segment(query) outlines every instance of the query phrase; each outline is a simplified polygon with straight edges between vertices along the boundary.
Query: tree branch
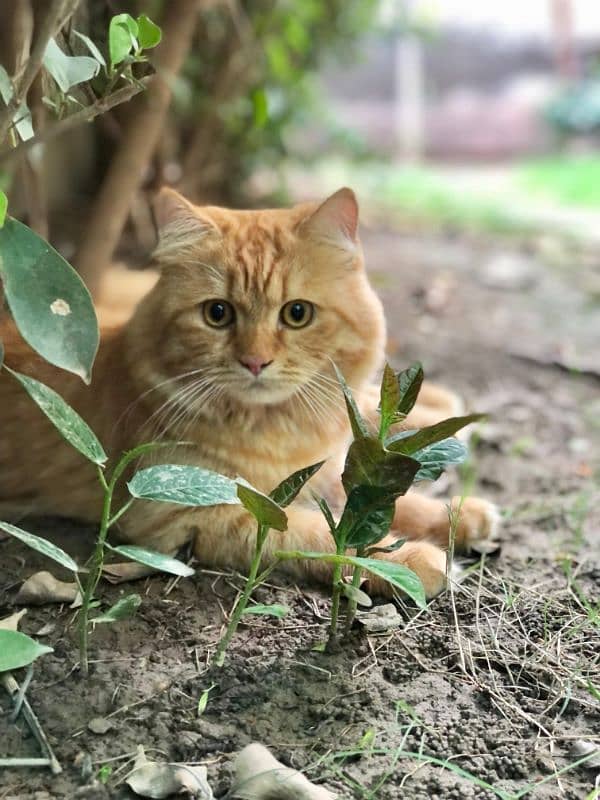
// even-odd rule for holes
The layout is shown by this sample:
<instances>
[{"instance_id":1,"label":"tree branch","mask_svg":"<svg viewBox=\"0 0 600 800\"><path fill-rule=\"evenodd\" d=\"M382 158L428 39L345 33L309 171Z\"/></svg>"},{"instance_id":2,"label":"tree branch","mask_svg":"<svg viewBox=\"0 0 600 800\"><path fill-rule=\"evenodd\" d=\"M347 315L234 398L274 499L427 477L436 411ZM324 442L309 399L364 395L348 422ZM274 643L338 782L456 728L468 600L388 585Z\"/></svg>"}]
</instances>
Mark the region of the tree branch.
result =
<instances>
[{"instance_id":1,"label":"tree branch","mask_svg":"<svg viewBox=\"0 0 600 800\"><path fill-rule=\"evenodd\" d=\"M45 52L49 41L63 26L76 9L80 0L52 0L50 7L42 21L38 32L35 37L29 58L25 61L21 72L13 77L14 94L12 99L0 116L0 142L4 141L11 127L13 116L26 98L28 91L41 68Z\"/></svg>"},{"instance_id":2,"label":"tree branch","mask_svg":"<svg viewBox=\"0 0 600 800\"><path fill-rule=\"evenodd\" d=\"M89 122L96 117L129 100L140 92L148 85L150 78L144 78L135 84L128 85L116 91L105 97L100 98L91 105L84 108L49 127L40 135L28 140L17 147L0 151L0 166L39 144L52 139L81 124Z\"/></svg>"},{"instance_id":3,"label":"tree branch","mask_svg":"<svg viewBox=\"0 0 600 800\"><path fill-rule=\"evenodd\" d=\"M157 50L155 63L156 73L152 78L148 91L132 108L120 145L113 159L90 212L89 224L74 261L92 293L98 284L102 271L109 263L126 221L133 198L162 133L171 98L173 81L180 69L191 45L200 4L199 0L174 0L164 5L166 17L162 21L163 41Z\"/></svg>"}]
</instances>

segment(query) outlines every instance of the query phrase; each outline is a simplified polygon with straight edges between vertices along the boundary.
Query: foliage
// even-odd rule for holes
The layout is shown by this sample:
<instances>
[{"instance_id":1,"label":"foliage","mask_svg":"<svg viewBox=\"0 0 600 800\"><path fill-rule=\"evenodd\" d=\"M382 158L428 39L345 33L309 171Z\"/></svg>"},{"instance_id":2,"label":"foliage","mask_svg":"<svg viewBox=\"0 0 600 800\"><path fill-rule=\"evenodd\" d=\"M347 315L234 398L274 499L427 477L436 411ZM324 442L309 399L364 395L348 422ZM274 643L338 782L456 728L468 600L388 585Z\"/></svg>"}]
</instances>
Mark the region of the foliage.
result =
<instances>
[{"instance_id":1,"label":"foliage","mask_svg":"<svg viewBox=\"0 0 600 800\"><path fill-rule=\"evenodd\" d=\"M586 134L595 133L600 130L600 76L594 76L588 79L571 85L564 89L546 108L546 116L549 122L562 134Z\"/></svg>"},{"instance_id":2,"label":"foliage","mask_svg":"<svg viewBox=\"0 0 600 800\"><path fill-rule=\"evenodd\" d=\"M335 543L335 554L295 552L279 553L280 558L306 558L323 560L333 564L333 593L329 645L336 645L340 599L343 594L349 599L346 627L350 628L360 597L359 588L364 570L386 581L408 595L422 608L425 604L424 588L417 576L405 566L392 560L377 560L368 556L381 552L392 552L397 546L395 542L384 548L375 546L388 534L393 518L396 499L407 491L415 480L436 480L448 464L460 463L466 457L466 448L450 437L464 426L482 417L478 415L452 418L416 431L409 430L389 436L392 425L405 419L415 405L423 378L422 366L417 363L396 374L386 363L380 387L380 422L378 432L371 431L342 375L336 370L344 396L354 438L347 453L342 480L347 500L337 524L324 498L317 499L319 506L325 517ZM350 590L343 580L343 569L352 566L353 577Z\"/></svg>"},{"instance_id":3,"label":"foliage","mask_svg":"<svg viewBox=\"0 0 600 800\"><path fill-rule=\"evenodd\" d=\"M216 5L202 15L197 47L188 59L176 95L177 128L174 132L180 142L178 155L193 174L186 177L188 192L238 202L246 179L256 168L276 167L289 151L294 130L303 128L316 103L313 74L326 57L350 60L355 54L354 43L375 23L377 3L373 0L331 0L327 3L311 0L295 4L259 0L243 3L239 15L232 14L225 5ZM346 147L343 139L331 124L331 137L336 137L338 149ZM210 156L199 146L208 134L211 142ZM321 119L328 117L324 108L318 113ZM314 149L320 149L322 142L314 142Z\"/></svg>"},{"instance_id":4,"label":"foliage","mask_svg":"<svg viewBox=\"0 0 600 800\"><path fill-rule=\"evenodd\" d=\"M26 635L17 631L0 629L0 673L16 669L27 666L40 656L53 651L53 648L38 643Z\"/></svg>"}]
</instances>

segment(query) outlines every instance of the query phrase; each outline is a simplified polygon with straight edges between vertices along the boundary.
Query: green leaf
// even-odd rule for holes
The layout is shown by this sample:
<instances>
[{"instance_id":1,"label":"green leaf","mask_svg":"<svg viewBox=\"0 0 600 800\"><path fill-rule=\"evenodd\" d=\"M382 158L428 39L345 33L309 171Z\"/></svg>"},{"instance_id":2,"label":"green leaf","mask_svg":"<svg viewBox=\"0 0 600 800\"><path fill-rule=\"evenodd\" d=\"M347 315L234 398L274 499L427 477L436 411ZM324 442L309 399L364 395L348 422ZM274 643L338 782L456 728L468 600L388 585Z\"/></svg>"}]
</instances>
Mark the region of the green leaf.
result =
<instances>
[{"instance_id":1,"label":"green leaf","mask_svg":"<svg viewBox=\"0 0 600 800\"><path fill-rule=\"evenodd\" d=\"M237 492L239 499L245 508L253 515L260 525L282 531L287 530L287 516L281 507L270 497L243 483L238 483Z\"/></svg>"},{"instance_id":2,"label":"green leaf","mask_svg":"<svg viewBox=\"0 0 600 800\"><path fill-rule=\"evenodd\" d=\"M92 624L103 623L111 623L132 617L142 602L142 597L138 594L131 594L119 600L104 613L91 619Z\"/></svg>"},{"instance_id":3,"label":"green leaf","mask_svg":"<svg viewBox=\"0 0 600 800\"><path fill-rule=\"evenodd\" d=\"M343 391L348 415L350 420L353 435L356 439L368 436L369 434L368 428L357 406L351 391L346 382L343 375L335 364L333 364L334 369L339 383Z\"/></svg>"},{"instance_id":4,"label":"green leaf","mask_svg":"<svg viewBox=\"0 0 600 800\"><path fill-rule=\"evenodd\" d=\"M311 494L326 520L331 533L336 540L337 526L332 511L325 499L315 493Z\"/></svg>"},{"instance_id":5,"label":"green leaf","mask_svg":"<svg viewBox=\"0 0 600 800\"><path fill-rule=\"evenodd\" d=\"M254 115L254 126L257 128L263 128L268 120L268 105L266 93L261 87L252 92L251 97Z\"/></svg>"},{"instance_id":6,"label":"green leaf","mask_svg":"<svg viewBox=\"0 0 600 800\"><path fill-rule=\"evenodd\" d=\"M284 618L290 611L289 607L281 604L272 604L268 605L260 604L256 604L251 606L246 607L243 612L243 615L250 614L257 615L272 616L278 618Z\"/></svg>"},{"instance_id":7,"label":"green leaf","mask_svg":"<svg viewBox=\"0 0 600 800\"><path fill-rule=\"evenodd\" d=\"M367 548L364 552L365 557L370 557L376 553L390 553L395 551L401 548L407 540L403 538L399 538L391 544L384 547L377 547L375 546Z\"/></svg>"},{"instance_id":8,"label":"green leaf","mask_svg":"<svg viewBox=\"0 0 600 800\"><path fill-rule=\"evenodd\" d=\"M424 589L420 579L412 570L405 566L392 561L357 557L350 557L351 561L354 565L359 566L385 580L412 598L417 605L422 608L426 608L426 601Z\"/></svg>"},{"instance_id":9,"label":"green leaf","mask_svg":"<svg viewBox=\"0 0 600 800\"><path fill-rule=\"evenodd\" d=\"M101 444L89 426L53 389L34 379L5 367L21 384L40 409L70 444L90 461L100 466L104 464L108 458Z\"/></svg>"},{"instance_id":10,"label":"green leaf","mask_svg":"<svg viewBox=\"0 0 600 800\"><path fill-rule=\"evenodd\" d=\"M138 30L137 35L139 47L142 49L149 49L155 47L160 43L162 36L161 28L157 25L145 14L141 14L137 19Z\"/></svg>"},{"instance_id":11,"label":"green leaf","mask_svg":"<svg viewBox=\"0 0 600 800\"><path fill-rule=\"evenodd\" d=\"M373 485L388 489L393 496L398 496L406 492L412 483L420 465L417 461L401 453L387 451L376 436L367 436L353 441L348 451L342 476L342 483L348 496L354 487L364 485Z\"/></svg>"},{"instance_id":12,"label":"green leaf","mask_svg":"<svg viewBox=\"0 0 600 800\"><path fill-rule=\"evenodd\" d=\"M16 324L27 343L50 363L74 373L89 382L93 362L98 346L99 335L95 313L89 292L73 268L46 242L25 225L9 217L0 231L0 274L9 306Z\"/></svg>"},{"instance_id":13,"label":"green leaf","mask_svg":"<svg viewBox=\"0 0 600 800\"><path fill-rule=\"evenodd\" d=\"M22 140L25 141L33 137L34 133L33 131L31 114L24 100L15 113L12 118L12 122ZM7 106L13 98L13 88L11 80L5 69L0 64L0 95Z\"/></svg>"},{"instance_id":14,"label":"green leaf","mask_svg":"<svg viewBox=\"0 0 600 800\"><path fill-rule=\"evenodd\" d=\"M416 362L405 370L400 372L397 376L400 398L397 408L398 413L406 416L412 409L416 403L419 392L421 388L424 376L422 366L420 362Z\"/></svg>"},{"instance_id":15,"label":"green leaf","mask_svg":"<svg viewBox=\"0 0 600 800\"><path fill-rule=\"evenodd\" d=\"M206 689L202 692L198 701L197 708L197 716L201 716L206 709L208 703L209 697L210 692L215 688L216 688L216 684L212 684L211 686Z\"/></svg>"},{"instance_id":16,"label":"green leaf","mask_svg":"<svg viewBox=\"0 0 600 800\"><path fill-rule=\"evenodd\" d=\"M346 598L363 607L372 607L372 600L365 592L349 583L344 582L340 582L340 588L342 593Z\"/></svg>"},{"instance_id":17,"label":"green leaf","mask_svg":"<svg viewBox=\"0 0 600 800\"><path fill-rule=\"evenodd\" d=\"M5 221L8 204L8 198L4 192L0 191L0 228L2 228Z\"/></svg>"},{"instance_id":18,"label":"green leaf","mask_svg":"<svg viewBox=\"0 0 600 800\"><path fill-rule=\"evenodd\" d=\"M389 490L380 486L354 486L349 496L337 529L343 537L344 547L362 547L379 542L389 531L393 519L395 508L395 496L391 495Z\"/></svg>"},{"instance_id":19,"label":"green leaf","mask_svg":"<svg viewBox=\"0 0 600 800\"><path fill-rule=\"evenodd\" d=\"M94 42L86 35L75 30L71 32L84 43L87 47L92 55L102 66L106 67L106 63L105 59L103 55Z\"/></svg>"},{"instance_id":20,"label":"green leaf","mask_svg":"<svg viewBox=\"0 0 600 800\"><path fill-rule=\"evenodd\" d=\"M125 557L148 566L156 570L183 577L188 577L194 574L194 570L183 562L179 560L159 552L133 545L125 545L113 546L106 544L107 548Z\"/></svg>"},{"instance_id":21,"label":"green leaf","mask_svg":"<svg viewBox=\"0 0 600 800\"><path fill-rule=\"evenodd\" d=\"M303 559L318 560L329 563L359 567L368 571L384 579L410 596L421 608L425 608L425 595L422 583L416 574L406 566L391 561L366 558L356 556L310 551L275 551L275 557L280 559Z\"/></svg>"},{"instance_id":22,"label":"green leaf","mask_svg":"<svg viewBox=\"0 0 600 800\"><path fill-rule=\"evenodd\" d=\"M21 632L0 629L0 673L12 670L29 665L40 656L53 651L53 648L40 644Z\"/></svg>"},{"instance_id":23,"label":"green leaf","mask_svg":"<svg viewBox=\"0 0 600 800\"><path fill-rule=\"evenodd\" d=\"M413 458L419 462L421 466L415 477L415 481L429 480L436 481L448 466L462 463L468 457L468 449L464 443L455 438L446 438L413 453Z\"/></svg>"},{"instance_id":24,"label":"green leaf","mask_svg":"<svg viewBox=\"0 0 600 800\"><path fill-rule=\"evenodd\" d=\"M0 521L0 528L7 533L38 552L56 562L67 569L75 573L78 572L79 568L75 561L64 551L52 543L45 539L30 533L6 522Z\"/></svg>"},{"instance_id":25,"label":"green leaf","mask_svg":"<svg viewBox=\"0 0 600 800\"><path fill-rule=\"evenodd\" d=\"M136 38L138 34L138 26L136 21L127 12L113 16L109 24L109 30L108 37L110 62L111 68L120 63L130 54L132 50L137 49L138 45Z\"/></svg>"},{"instance_id":26,"label":"green leaf","mask_svg":"<svg viewBox=\"0 0 600 800\"><path fill-rule=\"evenodd\" d=\"M282 481L270 494L270 498L280 506L284 508L290 504L297 496L300 491L308 481L322 466L325 462L321 461L299 470Z\"/></svg>"},{"instance_id":27,"label":"green leaf","mask_svg":"<svg viewBox=\"0 0 600 800\"><path fill-rule=\"evenodd\" d=\"M187 506L210 506L224 504L238 504L237 484L232 479L209 470L197 467L184 465L164 464L150 467L137 472L128 483L128 488L132 496L137 498L174 503Z\"/></svg>"},{"instance_id":28,"label":"green leaf","mask_svg":"<svg viewBox=\"0 0 600 800\"><path fill-rule=\"evenodd\" d=\"M96 76L101 68L98 60L85 56L67 56L60 48L54 38L50 38L43 59L43 65L56 82L63 93L67 93L72 86L85 82Z\"/></svg>"},{"instance_id":29,"label":"green leaf","mask_svg":"<svg viewBox=\"0 0 600 800\"><path fill-rule=\"evenodd\" d=\"M465 416L450 418L434 425L423 428L408 436L404 433L392 437L387 441L386 446L389 450L406 454L413 456L418 451L433 443L438 442L453 435L470 423L482 420L487 417L482 414L474 414Z\"/></svg>"},{"instance_id":30,"label":"green leaf","mask_svg":"<svg viewBox=\"0 0 600 800\"><path fill-rule=\"evenodd\" d=\"M399 384L394 370L387 363L385 364L380 389L380 399L381 433L382 439L386 436L389 428L396 419L397 408L401 398Z\"/></svg>"}]
</instances>

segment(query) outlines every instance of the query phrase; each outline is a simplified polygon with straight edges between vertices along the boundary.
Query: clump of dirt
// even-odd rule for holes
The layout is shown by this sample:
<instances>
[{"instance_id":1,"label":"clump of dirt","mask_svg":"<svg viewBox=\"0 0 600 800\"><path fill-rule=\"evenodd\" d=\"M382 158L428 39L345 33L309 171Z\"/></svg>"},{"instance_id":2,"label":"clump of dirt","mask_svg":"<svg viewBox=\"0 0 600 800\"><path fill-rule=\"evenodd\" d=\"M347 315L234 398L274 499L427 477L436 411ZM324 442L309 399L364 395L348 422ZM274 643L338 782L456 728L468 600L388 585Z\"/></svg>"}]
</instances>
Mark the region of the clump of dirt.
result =
<instances>
[{"instance_id":1,"label":"clump of dirt","mask_svg":"<svg viewBox=\"0 0 600 800\"><path fill-rule=\"evenodd\" d=\"M175 581L158 575L130 585L102 585L102 600L109 604L135 590L144 600L134 619L97 628L92 637L91 674L85 681L78 671L74 612L65 606L30 608L20 628L52 646L55 652L37 662L28 696L64 768L61 775L21 769L2 770L0 800L47 800L51 798L131 798L123 782L140 743L153 760L206 763L216 797L224 797L232 782L233 755L252 740L266 744L281 761L301 770L342 797L380 800L518 797L526 791L539 800L579 800L593 790L597 767L592 760L578 764L577 740L599 741L600 633L597 602L600 583L598 457L600 442L598 380L549 365L548 353L557 342L568 353L571 333L577 327L577 346L593 348L573 319L548 321L549 308L567 291L574 314L586 315L583 291L558 270L539 263L540 297L479 281L478 265L498 252L498 244L443 238L412 240L390 232L368 236L366 250L387 307L393 360L399 367L419 357L427 374L462 392L472 406L493 416L473 438L473 459L462 472L442 478L433 490L448 497L470 485L504 509L501 552L464 561L464 581L420 612L408 602L398 604L404 623L394 632L370 637L357 627L340 653L327 656L317 646L325 640L329 603L323 591L277 582L259 589L258 601L286 603L292 610L285 619L249 618L234 641L223 670L215 672L207 665L242 580L237 575L199 570L194 578ZM0 618L12 612L19 583L49 563L12 539L0 541ZM40 755L23 722L9 723L9 695L0 695L0 758ZM47 520L26 527L49 537L83 561L94 531L70 522ZM206 710L198 714L198 699L210 688ZM580 269L594 269L587 259Z\"/></svg>"}]
</instances>

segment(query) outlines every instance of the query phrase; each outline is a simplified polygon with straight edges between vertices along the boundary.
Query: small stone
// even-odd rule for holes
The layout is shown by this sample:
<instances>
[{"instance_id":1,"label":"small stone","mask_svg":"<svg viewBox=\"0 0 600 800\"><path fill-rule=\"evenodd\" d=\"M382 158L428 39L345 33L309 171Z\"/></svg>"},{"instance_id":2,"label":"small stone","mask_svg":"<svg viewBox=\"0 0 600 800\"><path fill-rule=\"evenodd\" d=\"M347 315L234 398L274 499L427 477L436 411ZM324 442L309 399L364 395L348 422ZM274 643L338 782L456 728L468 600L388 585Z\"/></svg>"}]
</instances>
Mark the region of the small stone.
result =
<instances>
[{"instance_id":1,"label":"small stone","mask_svg":"<svg viewBox=\"0 0 600 800\"><path fill-rule=\"evenodd\" d=\"M101 735L105 734L113 728L113 724L111 720L102 717L98 717L90 720L87 726L90 731L96 734Z\"/></svg>"}]
</instances>

